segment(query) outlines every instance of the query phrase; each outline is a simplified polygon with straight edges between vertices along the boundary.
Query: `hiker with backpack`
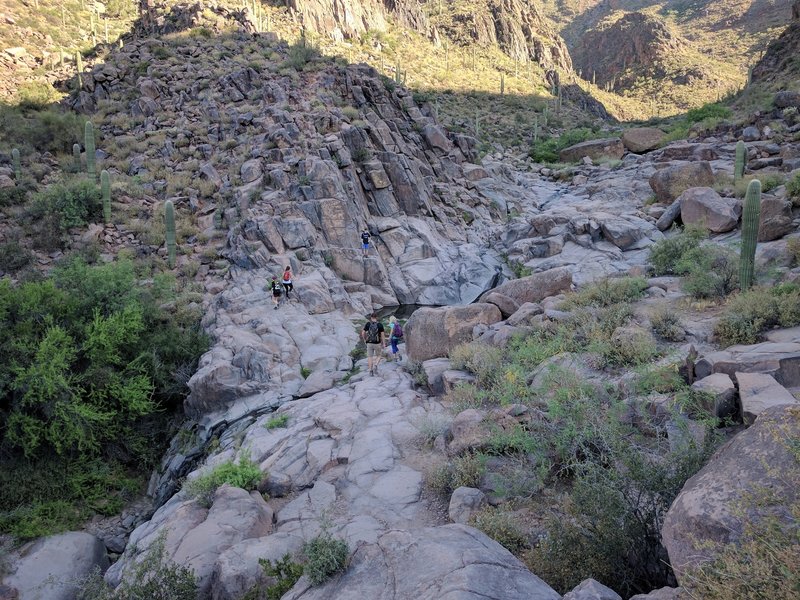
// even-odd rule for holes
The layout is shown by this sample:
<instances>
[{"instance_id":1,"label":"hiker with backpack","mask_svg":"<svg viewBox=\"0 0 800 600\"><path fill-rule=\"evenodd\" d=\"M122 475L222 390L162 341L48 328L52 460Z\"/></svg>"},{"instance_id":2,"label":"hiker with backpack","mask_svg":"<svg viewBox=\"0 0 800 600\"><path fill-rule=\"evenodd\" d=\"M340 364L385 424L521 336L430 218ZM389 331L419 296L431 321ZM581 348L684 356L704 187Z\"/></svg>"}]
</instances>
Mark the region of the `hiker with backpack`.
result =
<instances>
[{"instance_id":1,"label":"hiker with backpack","mask_svg":"<svg viewBox=\"0 0 800 600\"><path fill-rule=\"evenodd\" d=\"M282 278L282 284L285 291L286 297L288 302L290 295L290 291L293 290L292 275L290 266L286 266Z\"/></svg>"},{"instance_id":2,"label":"hiker with backpack","mask_svg":"<svg viewBox=\"0 0 800 600\"><path fill-rule=\"evenodd\" d=\"M274 305L274 309L277 310L279 306L280 298L283 292L281 286L278 282L276 277L272 275L271 282L269 288L272 293L272 297Z\"/></svg>"},{"instance_id":3,"label":"hiker with backpack","mask_svg":"<svg viewBox=\"0 0 800 600\"><path fill-rule=\"evenodd\" d=\"M395 316L391 316L389 320L389 329L390 333L389 340L391 348L391 360L399 360L398 351L399 353L398 343L403 339L403 330L400 323Z\"/></svg>"},{"instance_id":4,"label":"hiker with backpack","mask_svg":"<svg viewBox=\"0 0 800 600\"><path fill-rule=\"evenodd\" d=\"M383 325L379 322L375 313L371 313L369 321L365 325L361 333L362 340L365 342L367 348L368 366L370 375L375 375L382 356L382 350L385 346L385 331Z\"/></svg>"}]
</instances>

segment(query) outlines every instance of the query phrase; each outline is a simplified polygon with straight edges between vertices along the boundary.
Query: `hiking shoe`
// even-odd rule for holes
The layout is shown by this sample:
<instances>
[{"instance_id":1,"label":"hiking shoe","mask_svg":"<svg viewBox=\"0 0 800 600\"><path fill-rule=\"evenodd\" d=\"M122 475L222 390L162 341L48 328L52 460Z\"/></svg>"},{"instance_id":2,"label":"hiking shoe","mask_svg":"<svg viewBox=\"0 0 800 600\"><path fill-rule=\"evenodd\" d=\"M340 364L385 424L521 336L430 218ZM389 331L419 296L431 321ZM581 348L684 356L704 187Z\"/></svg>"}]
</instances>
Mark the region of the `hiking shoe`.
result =
<instances>
[{"instance_id":1,"label":"hiking shoe","mask_svg":"<svg viewBox=\"0 0 800 600\"><path fill-rule=\"evenodd\" d=\"M273 308L276 310L278 310L278 306L277 305Z\"/></svg>"}]
</instances>

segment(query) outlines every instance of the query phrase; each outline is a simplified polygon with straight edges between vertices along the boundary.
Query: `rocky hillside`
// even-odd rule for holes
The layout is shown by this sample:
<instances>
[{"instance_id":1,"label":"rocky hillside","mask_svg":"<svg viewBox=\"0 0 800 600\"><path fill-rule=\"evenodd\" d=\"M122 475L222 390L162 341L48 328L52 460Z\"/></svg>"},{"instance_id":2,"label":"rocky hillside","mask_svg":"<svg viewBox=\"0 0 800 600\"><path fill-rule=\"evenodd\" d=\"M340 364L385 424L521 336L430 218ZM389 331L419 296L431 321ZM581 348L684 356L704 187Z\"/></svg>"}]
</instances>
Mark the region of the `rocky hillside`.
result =
<instances>
[{"instance_id":1,"label":"rocky hillside","mask_svg":"<svg viewBox=\"0 0 800 600\"><path fill-rule=\"evenodd\" d=\"M656 3L635 0L595 1L581 2L544 0L542 4L545 14L554 21L572 53L583 58L576 61L585 79L590 79L593 71L607 83L615 75L606 69L612 64L616 70L615 88L624 95L637 98L645 107L650 105L649 114L672 114L724 96L742 87L746 81L748 69L791 19L791 1L767 2L721 1L709 0L687 7L685 3L668 0ZM635 40L654 42L653 50L663 48L657 58L637 51ZM635 46L618 57L617 49L630 44ZM635 66L643 60L645 69L637 73ZM593 47L601 50L592 56ZM618 81L620 77L626 80L621 86Z\"/></svg>"}]
</instances>

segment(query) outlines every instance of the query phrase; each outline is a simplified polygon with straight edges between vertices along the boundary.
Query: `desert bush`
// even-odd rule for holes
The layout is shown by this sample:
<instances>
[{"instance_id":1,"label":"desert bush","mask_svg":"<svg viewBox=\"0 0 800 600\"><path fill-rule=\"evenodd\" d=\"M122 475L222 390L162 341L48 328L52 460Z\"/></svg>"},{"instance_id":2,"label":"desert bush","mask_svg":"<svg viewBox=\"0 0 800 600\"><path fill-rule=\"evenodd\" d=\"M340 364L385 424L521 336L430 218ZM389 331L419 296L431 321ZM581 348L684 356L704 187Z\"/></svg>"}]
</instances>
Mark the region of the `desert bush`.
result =
<instances>
[{"instance_id":1,"label":"desert bush","mask_svg":"<svg viewBox=\"0 0 800 600\"><path fill-rule=\"evenodd\" d=\"M536 142L532 143L529 151L529 155L535 162L548 163L556 163L559 159L559 152L564 149L575 144L600 137L604 135L589 128L577 128L564 132L560 137L549 137L541 136Z\"/></svg>"},{"instance_id":2,"label":"desert bush","mask_svg":"<svg viewBox=\"0 0 800 600\"><path fill-rule=\"evenodd\" d=\"M11 239L4 243L0 243L0 270L9 273L15 273L26 267L33 261L34 257L31 251L21 245L18 239Z\"/></svg>"},{"instance_id":3,"label":"desert bush","mask_svg":"<svg viewBox=\"0 0 800 600\"><path fill-rule=\"evenodd\" d=\"M265 423L264 427L269 430L273 429L286 427L288 423L289 418L288 414L284 413L277 416L272 417Z\"/></svg>"},{"instance_id":4,"label":"desert bush","mask_svg":"<svg viewBox=\"0 0 800 600\"><path fill-rule=\"evenodd\" d=\"M259 563L262 567L266 576L277 580L274 584L266 588L266 600L279 600L293 587L303 574L305 568L301 564L294 562L288 552L280 559L276 561L272 561L264 559L259 559Z\"/></svg>"},{"instance_id":5,"label":"desert bush","mask_svg":"<svg viewBox=\"0 0 800 600\"><path fill-rule=\"evenodd\" d=\"M651 247L649 259L654 275L658 276L665 275L684 274L681 270L686 264L681 260L687 253L699 247L702 241L708 237L704 228L698 227L687 227L682 231L658 242Z\"/></svg>"},{"instance_id":6,"label":"desert bush","mask_svg":"<svg viewBox=\"0 0 800 600\"><path fill-rule=\"evenodd\" d=\"M665 340L672 341L681 341L685 335L685 329L681 326L678 314L669 308L664 307L656 310L650 315L651 324L654 332Z\"/></svg>"},{"instance_id":7,"label":"desert bush","mask_svg":"<svg viewBox=\"0 0 800 600\"><path fill-rule=\"evenodd\" d=\"M7 206L15 206L21 204L25 201L27 194L25 187L18 185L10 187L0 188L0 207Z\"/></svg>"},{"instance_id":8,"label":"desert bush","mask_svg":"<svg viewBox=\"0 0 800 600\"><path fill-rule=\"evenodd\" d=\"M655 393L664 394L677 392L685 388L687 384L680 375L676 364L654 367L651 366L640 369L637 373L634 385L634 390L637 394L646 395L655 392Z\"/></svg>"},{"instance_id":9,"label":"desert bush","mask_svg":"<svg viewBox=\"0 0 800 600\"><path fill-rule=\"evenodd\" d=\"M758 342L761 333L776 326L791 327L800 324L800 288L792 284L783 284L770 289L762 288L755 288L739 294L732 298L721 315L715 327L715 334L722 345L751 344Z\"/></svg>"},{"instance_id":10,"label":"desert bush","mask_svg":"<svg viewBox=\"0 0 800 600\"><path fill-rule=\"evenodd\" d=\"M697 108L689 110L686 115L686 120L690 123L697 123L711 119L724 119L729 118L732 114L731 109L723 105L716 103L709 103Z\"/></svg>"},{"instance_id":11,"label":"desert bush","mask_svg":"<svg viewBox=\"0 0 800 600\"><path fill-rule=\"evenodd\" d=\"M519 528L513 515L495 508L488 507L472 515L469 524L478 529L513 553L518 555L531 546L525 534Z\"/></svg>"},{"instance_id":12,"label":"desert bush","mask_svg":"<svg viewBox=\"0 0 800 600\"><path fill-rule=\"evenodd\" d=\"M758 175L746 175L736 182L734 189L734 193L737 198L744 198L749 184L752 180L757 179L762 183L762 192L766 193L784 184L786 180L784 175L780 173L763 173Z\"/></svg>"},{"instance_id":13,"label":"desert bush","mask_svg":"<svg viewBox=\"0 0 800 600\"><path fill-rule=\"evenodd\" d=\"M529 567L558 591L565 593L587 578L592 577L626 597L643 590L654 589L668 584L670 572L667 554L661 543L660 532L666 512L688 478L700 469L712 449L712 445L702 448L691 447L659 457L618 437L613 440L609 453L578 466L573 486L565 506L567 515L555 514L548 521L547 538L529 554Z\"/></svg>"},{"instance_id":14,"label":"desert bush","mask_svg":"<svg viewBox=\"0 0 800 600\"><path fill-rule=\"evenodd\" d=\"M196 600L198 593L198 584L192 570L178 565L165 557L165 534L161 534L141 560L134 565L131 572L116 589L110 588L103 579L102 573L98 570L78 583L77 600Z\"/></svg>"},{"instance_id":15,"label":"desert bush","mask_svg":"<svg viewBox=\"0 0 800 600\"><path fill-rule=\"evenodd\" d=\"M452 419L443 414L427 414L413 421L412 424L416 427L418 432L417 437L421 445L432 445L439 436L445 434L448 430Z\"/></svg>"},{"instance_id":16,"label":"desert bush","mask_svg":"<svg viewBox=\"0 0 800 600\"><path fill-rule=\"evenodd\" d=\"M82 141L85 118L73 112L62 111L58 108L49 108L42 110L32 110L23 107L0 104L0 141L3 147L17 147L21 149L34 149L38 151L48 151L54 153L69 153L74 143Z\"/></svg>"},{"instance_id":17,"label":"desert bush","mask_svg":"<svg viewBox=\"0 0 800 600\"><path fill-rule=\"evenodd\" d=\"M334 538L327 532L323 532L322 534L312 539L304 545L303 550L306 560L304 571L312 585L316 586L323 583L336 573L344 570L347 565L349 550L347 543L343 540Z\"/></svg>"},{"instance_id":18,"label":"desert bush","mask_svg":"<svg viewBox=\"0 0 800 600\"><path fill-rule=\"evenodd\" d=\"M684 253L677 265L677 270L686 274L683 284L683 290L696 298L723 298L739 287L739 257L737 253L730 249L718 246L700 246Z\"/></svg>"},{"instance_id":19,"label":"desert bush","mask_svg":"<svg viewBox=\"0 0 800 600\"><path fill-rule=\"evenodd\" d=\"M28 215L34 222L37 234L35 240L41 243L42 247L49 249L61 245L63 236L68 229L85 225L89 221L101 218L100 188L84 178L77 178L66 182L50 186L45 190L34 195Z\"/></svg>"},{"instance_id":20,"label":"desert bush","mask_svg":"<svg viewBox=\"0 0 800 600\"><path fill-rule=\"evenodd\" d=\"M288 52L288 58L285 62L285 65L295 70L301 70L310 62L319 56L319 52L317 48L304 39L290 46Z\"/></svg>"},{"instance_id":21,"label":"desert bush","mask_svg":"<svg viewBox=\"0 0 800 600\"><path fill-rule=\"evenodd\" d=\"M449 358L454 369L464 369L474 374L479 384L488 384L497 375L501 360L501 350L493 346L475 342L458 345L450 351Z\"/></svg>"},{"instance_id":22,"label":"desert bush","mask_svg":"<svg viewBox=\"0 0 800 600\"><path fill-rule=\"evenodd\" d=\"M793 178L786 183L786 188L788 196L792 199L793 205L796 207L800 207L800 173L798 173L793 176Z\"/></svg>"},{"instance_id":23,"label":"desert bush","mask_svg":"<svg viewBox=\"0 0 800 600\"><path fill-rule=\"evenodd\" d=\"M796 266L800 264L800 237L796 237L792 238L787 238L787 250L791 258L792 264Z\"/></svg>"},{"instance_id":24,"label":"desert bush","mask_svg":"<svg viewBox=\"0 0 800 600\"><path fill-rule=\"evenodd\" d=\"M456 457L451 461L435 467L427 472L425 480L428 487L443 497L448 498L457 487L478 487L486 469L486 455L467 453Z\"/></svg>"},{"instance_id":25,"label":"desert bush","mask_svg":"<svg viewBox=\"0 0 800 600\"><path fill-rule=\"evenodd\" d=\"M61 94L48 82L35 81L22 84L17 91L17 102L21 109L26 109L41 110L56 102L61 98Z\"/></svg>"},{"instance_id":26,"label":"desert bush","mask_svg":"<svg viewBox=\"0 0 800 600\"><path fill-rule=\"evenodd\" d=\"M360 115L358 109L352 106L346 106L342 108L342 114L350 120L358 119Z\"/></svg>"},{"instance_id":27,"label":"desert bush","mask_svg":"<svg viewBox=\"0 0 800 600\"><path fill-rule=\"evenodd\" d=\"M625 302L630 302L641 298L648 286L646 279L639 277L625 277L621 278L611 278L603 279L586 287L571 295L564 302L561 307L568 309L579 307L604 307Z\"/></svg>"},{"instance_id":28,"label":"desert bush","mask_svg":"<svg viewBox=\"0 0 800 600\"><path fill-rule=\"evenodd\" d=\"M210 471L203 474L194 479L187 481L183 487L189 497L195 498L202 505L209 507L213 504L213 497L217 489L225 484L244 489L249 491L255 488L263 476L259 466L250 460L249 456L242 456L238 463L226 462L216 466Z\"/></svg>"}]
</instances>

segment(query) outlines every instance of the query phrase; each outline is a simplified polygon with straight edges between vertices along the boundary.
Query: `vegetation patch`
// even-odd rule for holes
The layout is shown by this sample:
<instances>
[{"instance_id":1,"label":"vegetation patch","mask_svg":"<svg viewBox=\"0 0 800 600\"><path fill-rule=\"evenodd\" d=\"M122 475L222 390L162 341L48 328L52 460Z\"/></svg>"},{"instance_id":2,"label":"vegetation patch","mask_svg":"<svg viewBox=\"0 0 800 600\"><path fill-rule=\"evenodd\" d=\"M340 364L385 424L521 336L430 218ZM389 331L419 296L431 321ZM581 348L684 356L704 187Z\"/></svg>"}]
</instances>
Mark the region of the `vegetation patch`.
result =
<instances>
[{"instance_id":1,"label":"vegetation patch","mask_svg":"<svg viewBox=\"0 0 800 600\"><path fill-rule=\"evenodd\" d=\"M782 284L771 288L755 288L739 294L730 299L715 327L715 334L720 344L724 346L739 344L753 344L758 342L762 333L776 327L792 327L800 324L800 287L794 284Z\"/></svg>"},{"instance_id":2,"label":"vegetation patch","mask_svg":"<svg viewBox=\"0 0 800 600\"><path fill-rule=\"evenodd\" d=\"M648 287L647 280L641 277L623 277L621 278L607 278L592 284L569 296L561 306L566 310L578 307L606 307L625 302L631 302L641 298Z\"/></svg>"},{"instance_id":3,"label":"vegetation patch","mask_svg":"<svg viewBox=\"0 0 800 600\"><path fill-rule=\"evenodd\" d=\"M346 569L349 552L349 547L344 540L334 538L327 531L311 540L304 545L303 550L306 560L304 571L312 585L316 586L322 584L335 574Z\"/></svg>"},{"instance_id":4,"label":"vegetation patch","mask_svg":"<svg viewBox=\"0 0 800 600\"><path fill-rule=\"evenodd\" d=\"M289 418L288 414L284 413L277 416L272 417L265 423L264 427L269 430L279 428L283 428L287 426Z\"/></svg>"},{"instance_id":5,"label":"vegetation patch","mask_svg":"<svg viewBox=\"0 0 800 600\"><path fill-rule=\"evenodd\" d=\"M195 498L203 506L210 507L213 503L213 498L216 490L224 484L248 490L254 490L263 477L258 465L250 460L249 456L242 456L238 463L226 462L216 466L210 471L199 476L187 482L183 488L189 497Z\"/></svg>"},{"instance_id":6,"label":"vegetation patch","mask_svg":"<svg viewBox=\"0 0 800 600\"><path fill-rule=\"evenodd\" d=\"M303 574L304 570L303 565L293 561L291 555L287 553L281 559L274 561L263 559L259 559L259 564L261 565L266 576L275 579L275 583L269 586L265 590L265 594L266 600L279 600L293 587ZM258 598L265 597L262 595L258 595L258 589L249 595Z\"/></svg>"},{"instance_id":7,"label":"vegetation patch","mask_svg":"<svg viewBox=\"0 0 800 600\"><path fill-rule=\"evenodd\" d=\"M494 508L488 507L473 515L470 520L470 525L478 529L499 543L513 553L519 554L529 548L530 544L525 534L521 531L513 514Z\"/></svg>"}]
</instances>

